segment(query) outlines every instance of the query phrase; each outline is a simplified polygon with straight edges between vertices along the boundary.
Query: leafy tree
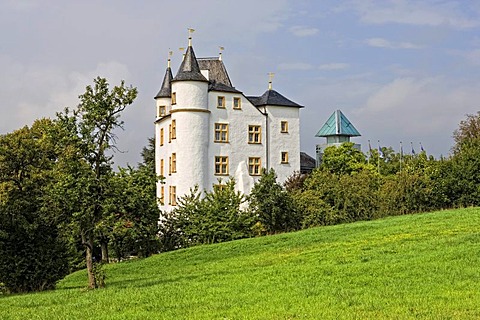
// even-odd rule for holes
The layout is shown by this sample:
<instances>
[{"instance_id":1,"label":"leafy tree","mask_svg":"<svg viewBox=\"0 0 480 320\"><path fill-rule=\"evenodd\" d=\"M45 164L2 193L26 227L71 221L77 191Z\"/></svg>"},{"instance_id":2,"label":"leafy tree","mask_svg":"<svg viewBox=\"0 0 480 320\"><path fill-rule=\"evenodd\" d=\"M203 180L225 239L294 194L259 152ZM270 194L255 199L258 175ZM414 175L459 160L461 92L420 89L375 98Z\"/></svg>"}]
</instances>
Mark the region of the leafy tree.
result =
<instances>
[{"instance_id":1,"label":"leafy tree","mask_svg":"<svg viewBox=\"0 0 480 320\"><path fill-rule=\"evenodd\" d=\"M453 195L453 202L459 206L480 205L480 111L475 115L467 115L466 119L460 122L459 127L454 133L455 144L453 148L452 167L456 180L452 181L452 188L457 191Z\"/></svg>"},{"instance_id":2,"label":"leafy tree","mask_svg":"<svg viewBox=\"0 0 480 320\"><path fill-rule=\"evenodd\" d=\"M71 112L67 109L57 116L57 122L62 125L69 134L64 143L65 150L58 164L58 174L61 178L55 189L56 198L61 204L63 211L71 214L72 229L78 234L85 249L85 259L88 276L88 288L97 288L97 282L95 277L93 251L95 247L95 232L105 215L105 203L112 174L111 162L112 156L107 153L116 149L114 130L123 126L120 116L127 106L131 105L138 94L136 88L126 87L124 81L110 90L106 79L97 77L93 86L87 86L85 93L79 96L80 103L75 111ZM106 241L107 237L101 231L98 237L102 240L101 244L105 255Z\"/></svg>"},{"instance_id":3,"label":"leafy tree","mask_svg":"<svg viewBox=\"0 0 480 320\"><path fill-rule=\"evenodd\" d=\"M155 139L155 137L148 138L148 145L144 147L143 148L141 154L143 161L143 162L139 164L140 167L145 166L152 172L155 173Z\"/></svg>"},{"instance_id":4,"label":"leafy tree","mask_svg":"<svg viewBox=\"0 0 480 320\"><path fill-rule=\"evenodd\" d=\"M31 128L25 127L12 133L0 136L0 257L0 279L10 292L21 292L38 291L54 288L57 281L65 276L69 270L66 243L58 226L60 221L52 213L52 209L47 197L47 192L54 180L53 167L57 159L55 148L55 140L51 133L54 125L49 119L36 120Z\"/></svg>"},{"instance_id":5,"label":"leafy tree","mask_svg":"<svg viewBox=\"0 0 480 320\"><path fill-rule=\"evenodd\" d=\"M251 191L249 198L250 209L253 215L257 218L259 225L266 233L271 234L281 232L286 232L300 229L300 222L297 216L297 212L292 199L289 195L276 180L276 174L273 169L267 170L263 169L261 178L254 186Z\"/></svg>"},{"instance_id":6,"label":"leafy tree","mask_svg":"<svg viewBox=\"0 0 480 320\"><path fill-rule=\"evenodd\" d=\"M321 166L322 170L326 170L338 174L352 174L350 173L366 169L374 171L376 170L374 165L367 163L365 155L359 150L354 147L354 143L350 142L346 142L338 146L333 146L327 147L324 151L324 153Z\"/></svg>"},{"instance_id":7,"label":"leafy tree","mask_svg":"<svg viewBox=\"0 0 480 320\"><path fill-rule=\"evenodd\" d=\"M100 222L105 229L102 233L108 237L110 245L113 249L117 259L121 259L131 255L137 255L141 257L145 257L157 252L159 247L157 235L158 231L158 220L160 216L160 211L157 204L156 193L156 178L155 173L151 172L147 166L141 166L137 170L131 167L121 168L110 181L111 196L107 200L105 206L105 218Z\"/></svg>"},{"instance_id":8,"label":"leafy tree","mask_svg":"<svg viewBox=\"0 0 480 320\"><path fill-rule=\"evenodd\" d=\"M203 199L197 188L192 189L190 193L180 198L177 206L168 220L168 216L164 216L161 222L164 226L162 229L162 242L168 244L168 248L189 246L201 244L224 242L247 237L251 235L252 220L246 211L242 210L241 207L245 200L243 195L235 191L235 181L231 179L224 184L215 185L213 191L205 192ZM166 235L174 235L180 238L171 244L167 242Z\"/></svg>"}]
</instances>

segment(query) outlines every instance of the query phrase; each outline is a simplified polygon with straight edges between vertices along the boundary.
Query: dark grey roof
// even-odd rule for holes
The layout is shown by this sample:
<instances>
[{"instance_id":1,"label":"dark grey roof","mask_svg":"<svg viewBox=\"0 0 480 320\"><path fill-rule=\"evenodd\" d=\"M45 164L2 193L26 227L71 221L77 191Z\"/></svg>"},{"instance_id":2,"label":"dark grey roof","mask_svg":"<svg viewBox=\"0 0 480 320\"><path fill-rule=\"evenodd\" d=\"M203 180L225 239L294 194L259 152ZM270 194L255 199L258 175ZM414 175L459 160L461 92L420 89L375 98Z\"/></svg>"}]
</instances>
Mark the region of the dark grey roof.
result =
<instances>
[{"instance_id":1,"label":"dark grey roof","mask_svg":"<svg viewBox=\"0 0 480 320\"><path fill-rule=\"evenodd\" d=\"M218 58L198 58L197 60L201 70L208 70L209 86L209 91L220 91L225 92L242 93L233 87L225 67L222 61Z\"/></svg>"},{"instance_id":2,"label":"dark grey roof","mask_svg":"<svg viewBox=\"0 0 480 320\"><path fill-rule=\"evenodd\" d=\"M168 67L165 74L162 84L162 85L159 91L155 97L154 96L155 99L160 98L171 97L171 82L173 77L172 74L171 69L172 68Z\"/></svg>"},{"instance_id":3,"label":"dark grey roof","mask_svg":"<svg viewBox=\"0 0 480 320\"><path fill-rule=\"evenodd\" d=\"M225 67L222 61L217 58L198 58L197 60L200 70L208 70L209 74L208 76L210 81L212 81L223 84L230 87L233 87Z\"/></svg>"},{"instance_id":4,"label":"dark grey roof","mask_svg":"<svg viewBox=\"0 0 480 320\"><path fill-rule=\"evenodd\" d=\"M176 75L172 81L202 81L207 82L208 80L201 74L199 66L192 46L188 46L185 56Z\"/></svg>"},{"instance_id":5,"label":"dark grey roof","mask_svg":"<svg viewBox=\"0 0 480 320\"><path fill-rule=\"evenodd\" d=\"M316 166L316 160L312 157L304 152L300 152L300 168L301 173L308 173L312 171Z\"/></svg>"},{"instance_id":6,"label":"dark grey roof","mask_svg":"<svg viewBox=\"0 0 480 320\"><path fill-rule=\"evenodd\" d=\"M262 96L258 97L251 96L246 98L253 104L258 107L261 106L271 105L282 106L287 106L292 107L303 108L304 107L288 99L279 93L274 90L267 90Z\"/></svg>"},{"instance_id":7,"label":"dark grey roof","mask_svg":"<svg viewBox=\"0 0 480 320\"><path fill-rule=\"evenodd\" d=\"M217 91L226 92L239 93L243 93L233 87L228 86L222 83L219 83L215 81L210 81L209 84L209 91Z\"/></svg>"}]
</instances>

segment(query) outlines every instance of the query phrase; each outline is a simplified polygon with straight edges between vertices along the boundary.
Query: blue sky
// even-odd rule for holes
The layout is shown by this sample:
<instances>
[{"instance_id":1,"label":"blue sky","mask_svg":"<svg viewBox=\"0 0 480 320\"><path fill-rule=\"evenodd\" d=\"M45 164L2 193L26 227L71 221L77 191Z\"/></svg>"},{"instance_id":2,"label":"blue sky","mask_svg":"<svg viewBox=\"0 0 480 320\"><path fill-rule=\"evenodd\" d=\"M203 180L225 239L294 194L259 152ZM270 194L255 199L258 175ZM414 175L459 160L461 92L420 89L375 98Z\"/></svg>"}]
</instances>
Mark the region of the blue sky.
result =
<instances>
[{"instance_id":1,"label":"blue sky","mask_svg":"<svg viewBox=\"0 0 480 320\"><path fill-rule=\"evenodd\" d=\"M246 95L260 95L267 89L269 72L275 72L274 89L305 107L301 112L301 149L314 157L315 145L325 142L314 136L333 111L340 108L363 136L355 139L366 152L369 140L398 150L400 141L419 150L421 142L427 152L436 156L448 155L453 142L451 135L466 114L480 111L480 1L411 1L405 0L383 1L354 0L348 1L289 1L285 0L197 1L64 1L0 0L0 125L0 134L31 124L38 117L52 117L66 106L74 107L78 102L78 97L97 75L107 77L112 85L118 84L121 78L139 89L139 96L135 104L124 113L125 131L117 132L119 148L125 152L114 155L117 165L136 164L140 159L140 151L154 131L155 107L153 97L159 89L165 70L168 51L173 50L172 65L175 74L181 59L179 48L187 45L187 27L194 27L193 42L197 57L217 56L219 46L225 47L223 58L234 86Z\"/></svg>"}]
</instances>

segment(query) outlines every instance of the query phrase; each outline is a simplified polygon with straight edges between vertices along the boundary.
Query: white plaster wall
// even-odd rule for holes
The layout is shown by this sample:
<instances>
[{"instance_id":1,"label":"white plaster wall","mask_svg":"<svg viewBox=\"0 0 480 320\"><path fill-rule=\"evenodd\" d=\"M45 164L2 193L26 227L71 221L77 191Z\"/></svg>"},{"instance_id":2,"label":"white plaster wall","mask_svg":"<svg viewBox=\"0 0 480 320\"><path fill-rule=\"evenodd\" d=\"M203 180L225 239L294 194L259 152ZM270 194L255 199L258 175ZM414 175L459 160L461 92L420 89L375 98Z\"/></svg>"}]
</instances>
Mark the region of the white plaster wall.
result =
<instances>
[{"instance_id":1,"label":"white plaster wall","mask_svg":"<svg viewBox=\"0 0 480 320\"><path fill-rule=\"evenodd\" d=\"M172 93L175 92L176 94L176 105L172 105L172 109L189 108L193 108L206 109L207 105L208 97L208 83L199 81L176 81L172 83Z\"/></svg>"},{"instance_id":2,"label":"white plaster wall","mask_svg":"<svg viewBox=\"0 0 480 320\"><path fill-rule=\"evenodd\" d=\"M170 153L171 155L171 145L168 141L169 124L171 124L171 116L167 116L156 122L155 127L155 166L156 174L160 176L160 159L164 159L164 176L167 180L169 176L168 175L169 164L168 159ZM168 188L167 184L161 184L161 181L157 181L157 198L160 198L161 194L161 185L165 186L165 205L169 204L168 203ZM160 132L163 127L164 133L164 141L163 146L160 146ZM160 209L163 210L165 206L160 205Z\"/></svg>"},{"instance_id":3,"label":"white plaster wall","mask_svg":"<svg viewBox=\"0 0 480 320\"><path fill-rule=\"evenodd\" d=\"M219 178L226 182L232 176L236 181L236 190L248 194L259 177L255 176L250 176L248 170L248 157L260 157L263 165L265 162L265 143L266 139L265 122L265 116L261 113L240 93L232 93L211 91L209 94L209 109L211 113L209 124L210 131L209 138L208 167L209 171L207 184L208 190L211 190L213 185L218 183ZM215 123L229 123L229 143L214 143L214 127ZM219 176L215 175L214 160L216 156L229 156L229 176ZM262 128L262 144L248 144L248 125L260 125ZM225 109L217 108L217 96L224 96L226 100L225 103ZM241 98L241 110L233 109L233 97Z\"/></svg>"},{"instance_id":4,"label":"white plaster wall","mask_svg":"<svg viewBox=\"0 0 480 320\"><path fill-rule=\"evenodd\" d=\"M170 182L177 187L177 198L188 193L190 189L196 185L202 190L208 187L207 183L208 169L208 149L210 128L208 119L210 114L205 112L184 111L186 112L176 112L172 114L172 119L176 119L176 139L172 140L172 152L176 152L177 162L177 173L172 173Z\"/></svg>"},{"instance_id":5,"label":"white plaster wall","mask_svg":"<svg viewBox=\"0 0 480 320\"><path fill-rule=\"evenodd\" d=\"M300 133L299 108L278 106L267 106L267 111L269 119L269 135L270 139L269 150L270 155L269 162L271 168L274 168L277 175L277 182L282 183L295 171L300 171ZM289 164L281 164L281 152L288 152ZM281 133L281 121L288 121L288 133Z\"/></svg>"}]
</instances>

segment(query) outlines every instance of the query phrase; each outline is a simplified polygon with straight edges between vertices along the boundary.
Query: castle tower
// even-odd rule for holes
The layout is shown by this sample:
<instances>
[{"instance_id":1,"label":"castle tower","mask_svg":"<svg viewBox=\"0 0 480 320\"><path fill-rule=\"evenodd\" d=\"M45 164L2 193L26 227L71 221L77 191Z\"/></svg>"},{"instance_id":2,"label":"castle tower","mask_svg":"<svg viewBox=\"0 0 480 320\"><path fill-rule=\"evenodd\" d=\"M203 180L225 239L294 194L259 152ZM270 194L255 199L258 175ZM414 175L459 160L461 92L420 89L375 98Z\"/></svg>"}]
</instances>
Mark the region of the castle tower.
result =
<instances>
[{"instance_id":1,"label":"castle tower","mask_svg":"<svg viewBox=\"0 0 480 320\"><path fill-rule=\"evenodd\" d=\"M327 139L326 144L316 145L316 157L317 167L321 164L324 151L326 147L333 146L338 146L345 142L350 142L350 137L361 136L357 129L353 125L347 118L340 110L335 110L318 132L315 136L318 137L324 137ZM361 144L355 144L354 147L359 150L361 149Z\"/></svg>"},{"instance_id":2,"label":"castle tower","mask_svg":"<svg viewBox=\"0 0 480 320\"><path fill-rule=\"evenodd\" d=\"M156 124L156 173L165 178L157 184L157 194L160 201L160 210L167 212L175 208L178 198L190 193L190 189L197 185L200 191L209 191L218 186L222 187L230 178L235 178L236 190L244 194L249 194L253 186L261 177L262 168L275 168L279 182L283 182L294 172L300 169L299 109L301 106L281 95L270 87L262 96L246 96L233 86L222 59L221 51L219 57L196 58L189 36L189 44L177 73L173 78L169 62L160 90L155 97L157 109Z\"/></svg>"}]
</instances>

